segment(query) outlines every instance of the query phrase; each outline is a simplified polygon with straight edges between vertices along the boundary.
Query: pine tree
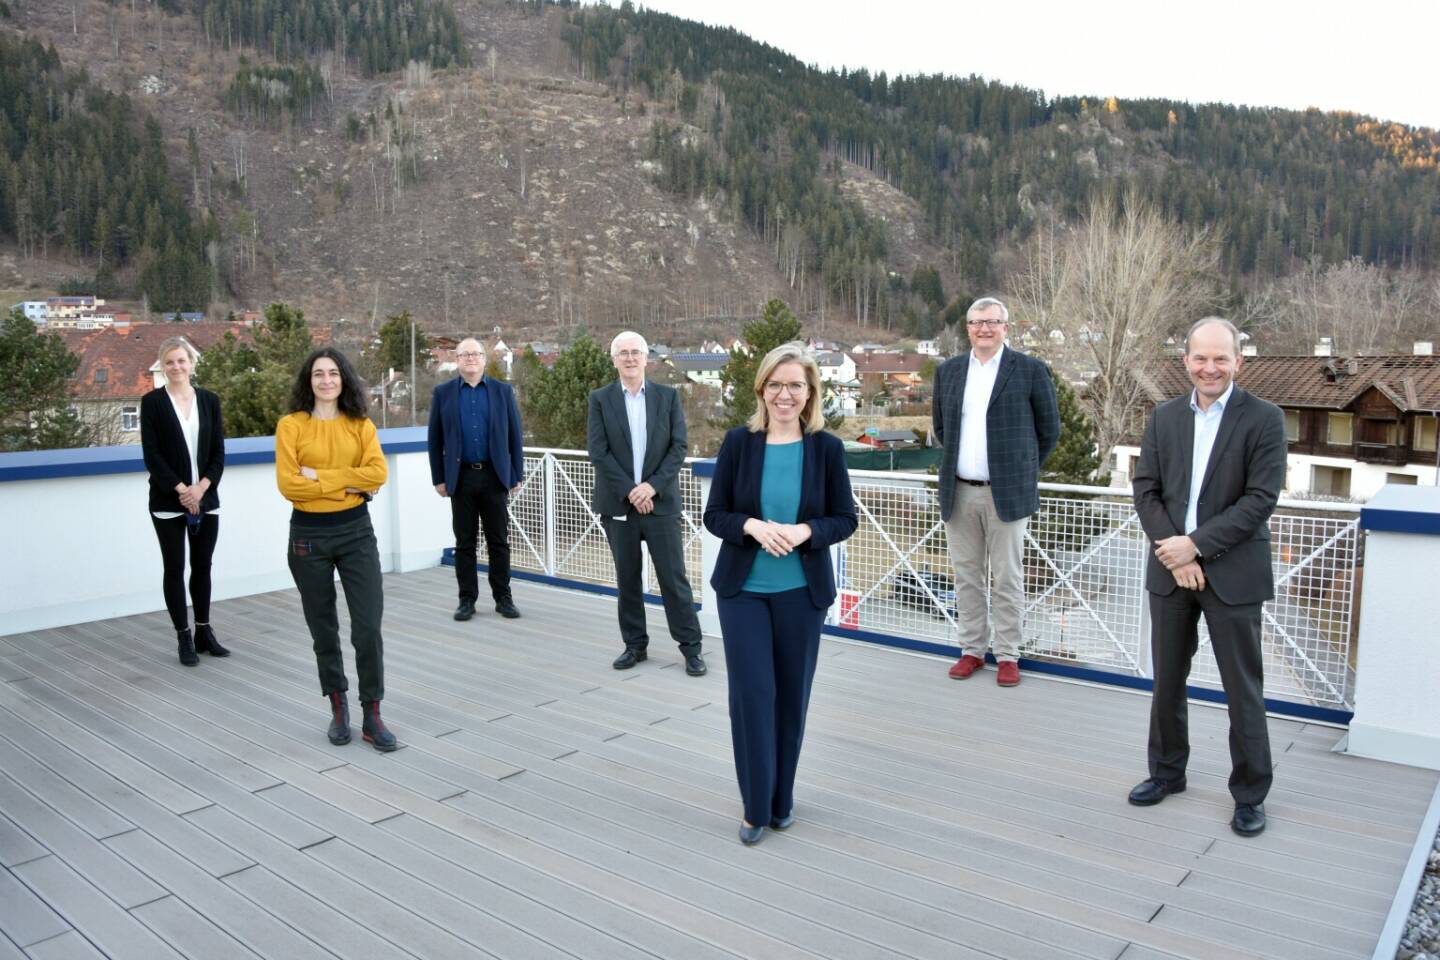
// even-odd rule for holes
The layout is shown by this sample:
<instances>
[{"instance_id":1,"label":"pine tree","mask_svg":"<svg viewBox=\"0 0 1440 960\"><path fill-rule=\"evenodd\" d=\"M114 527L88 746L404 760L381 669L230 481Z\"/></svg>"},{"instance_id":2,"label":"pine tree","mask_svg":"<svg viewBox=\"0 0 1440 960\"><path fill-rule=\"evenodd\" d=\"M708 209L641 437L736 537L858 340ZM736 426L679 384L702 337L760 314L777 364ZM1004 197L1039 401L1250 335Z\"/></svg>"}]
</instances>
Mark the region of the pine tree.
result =
<instances>
[{"instance_id":1,"label":"pine tree","mask_svg":"<svg viewBox=\"0 0 1440 960\"><path fill-rule=\"evenodd\" d=\"M1070 385L1052 371L1052 378L1056 390L1061 426L1060 438L1055 448L1043 466L1042 475L1045 480L1053 482L1079 484L1092 483L1099 464L1094 426Z\"/></svg>"},{"instance_id":2,"label":"pine tree","mask_svg":"<svg viewBox=\"0 0 1440 960\"><path fill-rule=\"evenodd\" d=\"M590 392L615 378L614 364L607 353L586 334L582 334L562 353L551 368L540 373L533 383L528 378L521 404L526 423L537 445L573 449L585 449L587 441L588 400Z\"/></svg>"},{"instance_id":3,"label":"pine tree","mask_svg":"<svg viewBox=\"0 0 1440 960\"><path fill-rule=\"evenodd\" d=\"M85 446L92 441L89 431L69 407L69 378L78 366L79 359L71 354L59 336L40 334L32 321L17 310L0 322L0 452Z\"/></svg>"},{"instance_id":4,"label":"pine tree","mask_svg":"<svg viewBox=\"0 0 1440 960\"><path fill-rule=\"evenodd\" d=\"M228 437L264 436L273 434L276 423L287 411L295 377L303 360L314 347L302 312L281 303L273 303L266 308L264 326L257 327L252 342L244 342L228 332L223 341L202 354L195 376L196 383L220 395Z\"/></svg>"},{"instance_id":5,"label":"pine tree","mask_svg":"<svg viewBox=\"0 0 1440 960\"><path fill-rule=\"evenodd\" d=\"M748 323L743 329L742 338L745 345L732 348L730 359L723 368L720 375L726 399L726 414L718 424L727 427L739 426L745 423L757 408L754 384L759 362L773 348L800 339L802 325L782 299L775 298L766 303L761 319Z\"/></svg>"}]
</instances>

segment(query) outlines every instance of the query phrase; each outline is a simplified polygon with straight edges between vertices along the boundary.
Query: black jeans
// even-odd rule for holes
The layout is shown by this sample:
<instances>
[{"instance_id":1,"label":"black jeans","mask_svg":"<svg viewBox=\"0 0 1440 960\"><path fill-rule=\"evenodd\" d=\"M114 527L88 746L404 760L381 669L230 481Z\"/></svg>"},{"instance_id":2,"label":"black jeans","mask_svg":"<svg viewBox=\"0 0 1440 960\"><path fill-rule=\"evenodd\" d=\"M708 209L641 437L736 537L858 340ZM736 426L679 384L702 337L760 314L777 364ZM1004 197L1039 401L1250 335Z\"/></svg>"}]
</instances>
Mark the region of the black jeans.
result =
<instances>
[{"instance_id":1,"label":"black jeans","mask_svg":"<svg viewBox=\"0 0 1440 960\"><path fill-rule=\"evenodd\" d=\"M474 602L478 599L477 550L479 528L483 527L488 558L488 581L494 601L511 600L510 575L510 549L508 539L508 492L488 462L481 470L462 466L456 490L451 492L452 523L456 542L455 561L459 599Z\"/></svg>"},{"instance_id":2,"label":"black jeans","mask_svg":"<svg viewBox=\"0 0 1440 960\"><path fill-rule=\"evenodd\" d=\"M218 537L218 516L206 513L197 527L190 527L184 516L167 519L151 517L162 554L163 570L162 588L167 610L177 632L189 628L184 577L186 562L186 540L190 547L190 593L196 623L208 623L211 597L211 566L213 553Z\"/></svg>"},{"instance_id":3,"label":"black jeans","mask_svg":"<svg viewBox=\"0 0 1440 960\"><path fill-rule=\"evenodd\" d=\"M383 608L383 588L377 544L368 512L334 526L307 526L291 521L287 561L301 599L305 619L311 633L322 694L345 692L348 688L340 642L334 574L337 569L344 589L362 701L382 701L384 692L383 649L381 631Z\"/></svg>"}]
</instances>

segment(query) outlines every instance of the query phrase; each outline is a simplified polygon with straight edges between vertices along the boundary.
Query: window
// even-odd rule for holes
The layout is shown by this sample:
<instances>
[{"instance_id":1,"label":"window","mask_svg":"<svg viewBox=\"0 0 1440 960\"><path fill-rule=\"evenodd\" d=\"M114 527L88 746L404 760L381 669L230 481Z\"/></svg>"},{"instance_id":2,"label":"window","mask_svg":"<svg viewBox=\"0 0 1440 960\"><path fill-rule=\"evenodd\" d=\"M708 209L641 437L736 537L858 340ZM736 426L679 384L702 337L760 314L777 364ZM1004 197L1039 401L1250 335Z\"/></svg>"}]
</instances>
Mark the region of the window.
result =
<instances>
[{"instance_id":1,"label":"window","mask_svg":"<svg viewBox=\"0 0 1440 960\"><path fill-rule=\"evenodd\" d=\"M1317 465L1313 469L1311 490L1313 494L1349 499L1350 495L1351 469L1347 468L1321 466Z\"/></svg>"},{"instance_id":2,"label":"window","mask_svg":"<svg viewBox=\"0 0 1440 960\"><path fill-rule=\"evenodd\" d=\"M1435 451L1437 446L1437 419L1433 417L1421 418L1417 417L1415 423L1413 448L1418 451Z\"/></svg>"},{"instance_id":3,"label":"window","mask_svg":"<svg viewBox=\"0 0 1440 960\"><path fill-rule=\"evenodd\" d=\"M138 405L122 405L120 409L120 427L122 432L134 432L139 430L139 409Z\"/></svg>"},{"instance_id":4,"label":"window","mask_svg":"<svg viewBox=\"0 0 1440 960\"><path fill-rule=\"evenodd\" d=\"M1332 445L1350 446L1353 442L1353 415L1348 413L1330 413L1328 417L1327 442Z\"/></svg>"},{"instance_id":5,"label":"window","mask_svg":"<svg viewBox=\"0 0 1440 960\"><path fill-rule=\"evenodd\" d=\"M1300 438L1301 425L1300 424L1300 415L1297 410L1284 410L1285 421L1286 437L1288 442L1297 442Z\"/></svg>"},{"instance_id":6,"label":"window","mask_svg":"<svg viewBox=\"0 0 1440 960\"><path fill-rule=\"evenodd\" d=\"M108 368L97 368L94 373L94 383L106 383L108 380Z\"/></svg>"},{"instance_id":7,"label":"window","mask_svg":"<svg viewBox=\"0 0 1440 960\"><path fill-rule=\"evenodd\" d=\"M1386 475L1386 484L1405 485L1417 485L1418 479L1415 475L1411 474L1388 472Z\"/></svg>"}]
</instances>

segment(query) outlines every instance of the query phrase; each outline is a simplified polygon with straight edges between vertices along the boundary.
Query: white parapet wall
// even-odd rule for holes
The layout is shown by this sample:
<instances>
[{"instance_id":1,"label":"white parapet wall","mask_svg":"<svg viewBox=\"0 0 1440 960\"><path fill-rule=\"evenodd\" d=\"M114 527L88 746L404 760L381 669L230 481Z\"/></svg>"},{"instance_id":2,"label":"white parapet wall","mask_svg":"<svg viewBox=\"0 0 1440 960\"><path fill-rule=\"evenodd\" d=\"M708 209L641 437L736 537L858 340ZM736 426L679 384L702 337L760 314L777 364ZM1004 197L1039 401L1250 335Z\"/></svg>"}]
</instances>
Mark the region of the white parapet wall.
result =
<instances>
[{"instance_id":1,"label":"white parapet wall","mask_svg":"<svg viewBox=\"0 0 1440 960\"><path fill-rule=\"evenodd\" d=\"M1356 668L1355 712L1350 724L1347 751L1358 755L1440 770L1440 608L1437 604L1437 559L1440 555L1440 489L1433 487L1387 486L1361 511L1361 527L1366 531L1365 562Z\"/></svg>"},{"instance_id":2,"label":"white parapet wall","mask_svg":"<svg viewBox=\"0 0 1440 960\"><path fill-rule=\"evenodd\" d=\"M0 636L163 609L160 554L147 509L148 482L138 445L0 455L0 510L4 549L0 551ZM290 505L279 494L275 485L273 437L227 440L227 462L221 485L220 533L212 570L214 599L219 600L289 588L293 585L285 560ZM444 548L453 545L449 508L431 486L423 427L380 430L391 477L370 507L385 572L402 572L438 565Z\"/></svg>"}]
</instances>

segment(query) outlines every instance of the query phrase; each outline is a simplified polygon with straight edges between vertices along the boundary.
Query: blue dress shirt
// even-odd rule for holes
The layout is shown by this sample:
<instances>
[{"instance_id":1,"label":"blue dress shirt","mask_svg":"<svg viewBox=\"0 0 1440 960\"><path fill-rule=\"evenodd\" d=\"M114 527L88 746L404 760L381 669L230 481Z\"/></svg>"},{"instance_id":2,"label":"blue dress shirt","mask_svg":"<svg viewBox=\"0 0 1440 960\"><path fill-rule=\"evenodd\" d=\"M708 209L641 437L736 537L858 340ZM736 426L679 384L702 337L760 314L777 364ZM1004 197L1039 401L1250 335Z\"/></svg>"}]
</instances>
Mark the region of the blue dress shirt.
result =
<instances>
[{"instance_id":1,"label":"blue dress shirt","mask_svg":"<svg viewBox=\"0 0 1440 960\"><path fill-rule=\"evenodd\" d=\"M459 400L458 409L460 418L462 442L461 447L461 463L489 462L488 432L489 424L489 398L484 376L473 388L462 380L459 386Z\"/></svg>"}]
</instances>

